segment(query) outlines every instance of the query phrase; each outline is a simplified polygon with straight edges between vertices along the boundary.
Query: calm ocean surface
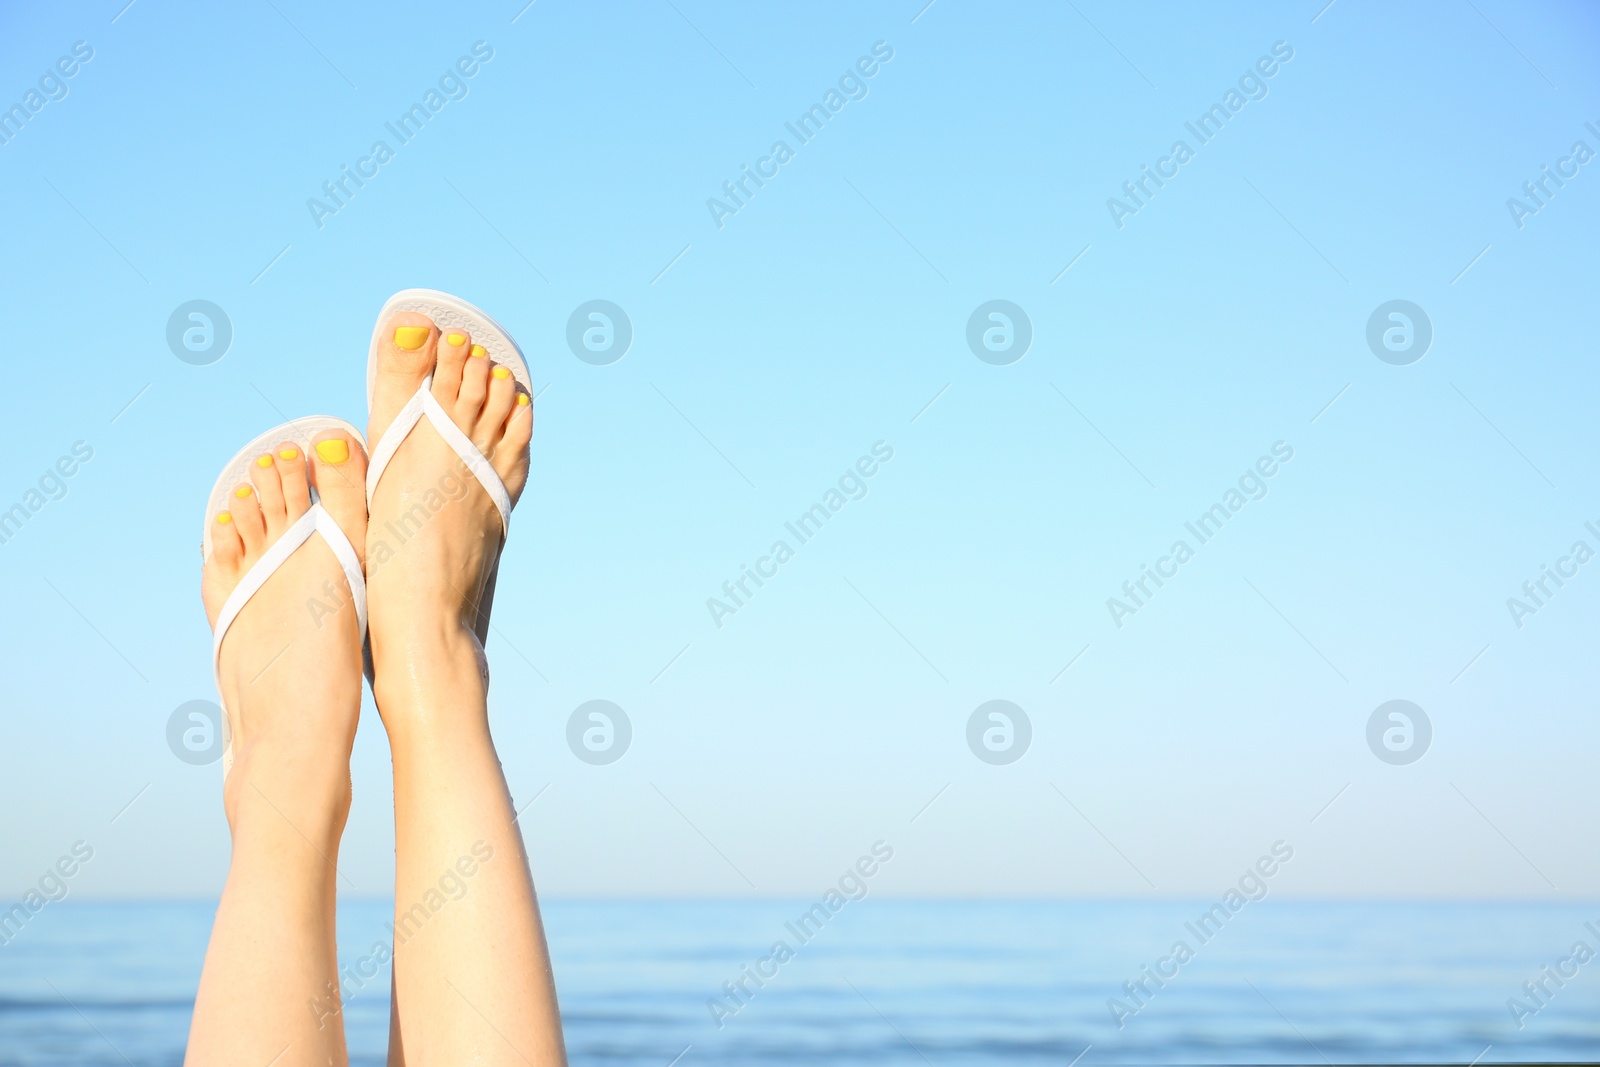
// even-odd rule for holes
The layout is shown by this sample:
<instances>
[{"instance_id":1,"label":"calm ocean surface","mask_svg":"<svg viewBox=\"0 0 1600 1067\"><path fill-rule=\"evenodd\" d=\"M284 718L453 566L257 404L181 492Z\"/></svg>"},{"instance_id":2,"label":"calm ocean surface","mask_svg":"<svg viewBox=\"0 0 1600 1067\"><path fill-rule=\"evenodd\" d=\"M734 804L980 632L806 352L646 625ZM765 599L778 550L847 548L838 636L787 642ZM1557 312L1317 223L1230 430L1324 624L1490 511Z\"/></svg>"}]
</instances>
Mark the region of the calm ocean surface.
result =
<instances>
[{"instance_id":1,"label":"calm ocean surface","mask_svg":"<svg viewBox=\"0 0 1600 1067\"><path fill-rule=\"evenodd\" d=\"M1506 1004L1543 968L1571 955L1576 941L1600 948L1584 922L1600 924L1600 905L1299 903L1270 900L1246 907L1204 945L1184 926L1206 907L1201 902L908 902L870 898L847 905L804 945L785 927L809 902L545 902L545 909L572 1063L664 1067L682 1052L679 1064L1066 1064L1092 1044L1079 1063L1584 1060L1600 1059L1600 960L1583 966L1518 1028ZM178 1065L213 910L211 903L66 903L48 905L0 954L0 1065ZM388 973L383 970L356 991L345 1007L353 1063L381 1065L386 1041ZM1195 953L1119 1030L1106 1006L1113 995L1134 1006L1121 987L1183 939ZM720 1029L706 1003L782 939L796 952ZM387 934L388 903L358 901L340 906L341 959L354 963Z\"/></svg>"}]
</instances>

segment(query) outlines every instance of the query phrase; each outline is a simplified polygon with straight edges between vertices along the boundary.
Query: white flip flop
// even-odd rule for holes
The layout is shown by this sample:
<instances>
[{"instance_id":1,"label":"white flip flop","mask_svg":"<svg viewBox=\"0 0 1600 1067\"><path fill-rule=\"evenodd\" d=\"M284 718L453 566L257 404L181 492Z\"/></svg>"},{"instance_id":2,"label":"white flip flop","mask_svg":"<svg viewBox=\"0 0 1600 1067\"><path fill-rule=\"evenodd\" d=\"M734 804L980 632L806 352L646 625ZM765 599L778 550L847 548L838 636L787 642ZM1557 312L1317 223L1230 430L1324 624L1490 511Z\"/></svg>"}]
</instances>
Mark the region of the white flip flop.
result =
<instances>
[{"instance_id":1,"label":"white flip flop","mask_svg":"<svg viewBox=\"0 0 1600 1067\"><path fill-rule=\"evenodd\" d=\"M366 584L359 557L342 529L322 505L313 486L311 508L294 522L244 575L219 611L213 642L213 666L220 704L224 700L220 672L221 647L226 633L248 601L313 533L320 533L343 569L364 643L367 629ZM234 487L250 481L250 471L257 457L276 452L281 442L292 441L309 457L313 436L328 430L342 430L364 446L364 436L346 421L330 416L312 416L276 427L258 436L238 452L223 469L211 491L203 524L202 557L209 562L213 547L213 534L217 513L228 510ZM226 709L224 704L221 727L224 746L223 769L225 778L233 764L233 746Z\"/></svg>"},{"instance_id":2,"label":"white flip flop","mask_svg":"<svg viewBox=\"0 0 1600 1067\"><path fill-rule=\"evenodd\" d=\"M471 335L472 344L484 346L493 365L506 367L531 398L533 391L527 364L520 348L507 331L484 311L457 297L430 289L408 289L391 296L380 311L369 350L367 389L370 412L376 386L380 344L391 317L398 312L417 312L430 318L442 333L456 328ZM369 507L384 470L409 433L425 417L492 498L502 521L503 533L508 532L512 504L508 491L490 463L431 394L431 373L394 419L370 453L367 477L367 496Z\"/></svg>"}]
</instances>

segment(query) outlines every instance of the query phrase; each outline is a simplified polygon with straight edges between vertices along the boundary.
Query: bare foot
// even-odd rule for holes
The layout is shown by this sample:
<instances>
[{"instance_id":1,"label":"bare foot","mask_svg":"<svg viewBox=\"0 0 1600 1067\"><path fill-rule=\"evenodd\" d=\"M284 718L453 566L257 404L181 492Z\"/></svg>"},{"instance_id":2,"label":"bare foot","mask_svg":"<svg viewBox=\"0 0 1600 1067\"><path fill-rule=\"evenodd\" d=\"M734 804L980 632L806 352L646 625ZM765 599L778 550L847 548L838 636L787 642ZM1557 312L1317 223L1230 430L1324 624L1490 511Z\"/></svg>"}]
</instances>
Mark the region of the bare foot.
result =
<instances>
[{"instance_id":1,"label":"bare foot","mask_svg":"<svg viewBox=\"0 0 1600 1067\"><path fill-rule=\"evenodd\" d=\"M226 633L221 650L220 679L234 762L224 790L224 806L233 825L248 782L276 804L298 808L318 825L301 827L308 835L334 816L341 824L349 802L348 759L361 703L362 654L358 623L343 570L326 542L317 534L301 545L247 602ZM210 556L203 569L202 598L212 626L239 581L295 520L311 508L311 485L315 485L322 505L361 554L366 539L365 454L359 441L340 430L317 434L310 458L294 442L284 442L250 464L250 478L233 489L228 509L213 517Z\"/></svg>"},{"instance_id":2,"label":"bare foot","mask_svg":"<svg viewBox=\"0 0 1600 1067\"><path fill-rule=\"evenodd\" d=\"M490 587L503 541L502 521L490 497L426 418L412 429L382 474L371 502L367 550L375 697L393 735L391 686L429 680L448 685L470 673L483 674L481 642ZM431 394L490 463L515 502L527 482L533 417L530 399L506 367L495 365L464 329L437 327L426 315L400 311L382 326L368 440L379 441L400 409L431 373Z\"/></svg>"}]
</instances>

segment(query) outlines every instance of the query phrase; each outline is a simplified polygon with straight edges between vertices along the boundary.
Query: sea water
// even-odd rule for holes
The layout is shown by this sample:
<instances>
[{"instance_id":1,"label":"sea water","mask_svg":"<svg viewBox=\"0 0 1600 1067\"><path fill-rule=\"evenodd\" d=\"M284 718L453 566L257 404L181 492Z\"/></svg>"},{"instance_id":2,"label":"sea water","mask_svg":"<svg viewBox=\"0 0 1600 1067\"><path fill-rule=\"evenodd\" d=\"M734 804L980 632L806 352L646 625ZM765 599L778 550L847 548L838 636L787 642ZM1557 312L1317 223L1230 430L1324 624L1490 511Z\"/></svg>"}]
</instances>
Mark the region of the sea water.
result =
<instances>
[{"instance_id":1,"label":"sea water","mask_svg":"<svg viewBox=\"0 0 1600 1067\"><path fill-rule=\"evenodd\" d=\"M1218 924L1195 925L1210 901L915 901L868 898L802 925L809 901L545 901L544 908L571 1062L600 1065L787 1064L791 1065L1113 1063L1593 1060L1600 1058L1600 960L1579 962L1578 942L1600 951L1600 904L1263 901ZM0 1065L174 1065L180 1062L214 907L213 902L67 903L50 905L0 950ZM344 1016L353 1064L383 1064L388 1026L388 971L346 972ZM340 959L351 968L389 938L390 904L373 899L340 905Z\"/></svg>"}]
</instances>

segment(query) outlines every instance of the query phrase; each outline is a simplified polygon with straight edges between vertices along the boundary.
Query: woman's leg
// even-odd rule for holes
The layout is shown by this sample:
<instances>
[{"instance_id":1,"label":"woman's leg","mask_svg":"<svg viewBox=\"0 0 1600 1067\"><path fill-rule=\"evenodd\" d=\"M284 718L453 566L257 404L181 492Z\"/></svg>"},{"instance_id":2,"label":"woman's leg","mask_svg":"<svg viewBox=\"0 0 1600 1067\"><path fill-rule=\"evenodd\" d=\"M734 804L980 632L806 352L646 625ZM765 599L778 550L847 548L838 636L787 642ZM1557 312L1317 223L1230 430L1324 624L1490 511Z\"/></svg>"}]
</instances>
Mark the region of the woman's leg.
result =
<instances>
[{"instance_id":1,"label":"woman's leg","mask_svg":"<svg viewBox=\"0 0 1600 1067\"><path fill-rule=\"evenodd\" d=\"M558 1008L534 888L515 815L487 721L487 667L475 632L501 542L500 520L489 497L425 420L412 431L384 473L373 501L368 547L374 693L391 741L394 762L397 866L394 981L390 1063L564 1064ZM533 411L509 374L492 367L463 331L441 332L423 315L403 312L386 325L369 439L375 441L431 371L433 395L492 464L515 500L526 482Z\"/></svg>"},{"instance_id":2,"label":"woman's leg","mask_svg":"<svg viewBox=\"0 0 1600 1067\"><path fill-rule=\"evenodd\" d=\"M235 759L224 786L224 805L234 842L231 864L206 955L189 1038L187 1062L199 1065L238 1063L256 1067L345 1063L345 1040L339 1000L334 928L337 850L350 803L349 757L360 707L362 658L359 630L337 559L319 536L312 536L253 596L230 628L222 649L222 695L228 712ZM308 479L359 553L365 541L364 457L358 443L337 432L324 433L310 458L287 442L252 466L252 482L236 489L229 511L215 518L213 554L203 573L202 598L213 625L229 593L267 548L310 506Z\"/></svg>"}]
</instances>

